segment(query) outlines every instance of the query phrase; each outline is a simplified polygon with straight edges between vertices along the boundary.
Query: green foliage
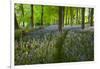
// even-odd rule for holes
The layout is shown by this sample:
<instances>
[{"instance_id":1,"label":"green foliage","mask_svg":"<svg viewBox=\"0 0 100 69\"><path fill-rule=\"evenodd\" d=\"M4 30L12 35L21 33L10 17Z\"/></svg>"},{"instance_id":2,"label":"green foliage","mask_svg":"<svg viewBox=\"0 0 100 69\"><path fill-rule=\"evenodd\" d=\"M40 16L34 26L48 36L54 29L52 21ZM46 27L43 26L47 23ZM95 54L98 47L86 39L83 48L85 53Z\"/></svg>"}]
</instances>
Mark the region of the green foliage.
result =
<instances>
[{"instance_id":1,"label":"green foliage","mask_svg":"<svg viewBox=\"0 0 100 69\"><path fill-rule=\"evenodd\" d=\"M42 10L41 12L41 6L37 5L39 6L34 6L34 21L37 26L38 24L36 23L41 23L41 14ZM38 11L37 12L37 10L38 10Z\"/></svg>"},{"instance_id":2,"label":"green foliage","mask_svg":"<svg viewBox=\"0 0 100 69\"><path fill-rule=\"evenodd\" d=\"M24 15L23 17L22 12L21 4L16 4L15 5L15 12L17 16L18 24L19 22L20 27L22 27L22 23L24 20L25 26L26 27L30 27L31 19L31 6L28 4L22 4L23 5ZM81 22L81 7L65 7L64 16L64 24L70 24L72 23L74 25L82 23ZM58 14L59 8L58 6L43 6L43 21L44 25L46 25L57 24L59 21L58 17L59 15L58 16L59 12ZM33 11L34 15L33 13L34 19L35 20L33 20L36 26L42 25L41 24L41 20L42 6L40 5L33 5ZM86 8L85 15L85 23L88 23L88 14L89 16L88 8ZM66 23L66 19L67 21L66 17L70 19L69 22L70 23ZM78 8L78 12L77 14L77 10ZM78 23L75 22L79 21L78 22ZM78 20L77 18L78 16Z\"/></svg>"}]
</instances>

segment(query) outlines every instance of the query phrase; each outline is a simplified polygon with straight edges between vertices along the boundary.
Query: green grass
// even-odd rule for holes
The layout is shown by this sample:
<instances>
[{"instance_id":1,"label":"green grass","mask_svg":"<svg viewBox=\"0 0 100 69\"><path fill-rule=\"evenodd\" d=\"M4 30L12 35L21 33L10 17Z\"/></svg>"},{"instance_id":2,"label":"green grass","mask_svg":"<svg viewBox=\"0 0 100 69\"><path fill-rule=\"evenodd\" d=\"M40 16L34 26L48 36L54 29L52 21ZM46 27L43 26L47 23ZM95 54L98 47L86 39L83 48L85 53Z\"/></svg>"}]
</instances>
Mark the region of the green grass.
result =
<instances>
[{"instance_id":1,"label":"green grass","mask_svg":"<svg viewBox=\"0 0 100 69\"><path fill-rule=\"evenodd\" d=\"M94 38L93 33L95 32L87 31L65 31L61 33L59 31L58 34L52 33L47 33L41 37L40 36L42 35L37 35L37 37L28 37L20 38L20 40L19 41L15 40L15 65L19 65L34 64L39 64L50 63L67 62L84 61L90 61L94 60Z\"/></svg>"}]
</instances>

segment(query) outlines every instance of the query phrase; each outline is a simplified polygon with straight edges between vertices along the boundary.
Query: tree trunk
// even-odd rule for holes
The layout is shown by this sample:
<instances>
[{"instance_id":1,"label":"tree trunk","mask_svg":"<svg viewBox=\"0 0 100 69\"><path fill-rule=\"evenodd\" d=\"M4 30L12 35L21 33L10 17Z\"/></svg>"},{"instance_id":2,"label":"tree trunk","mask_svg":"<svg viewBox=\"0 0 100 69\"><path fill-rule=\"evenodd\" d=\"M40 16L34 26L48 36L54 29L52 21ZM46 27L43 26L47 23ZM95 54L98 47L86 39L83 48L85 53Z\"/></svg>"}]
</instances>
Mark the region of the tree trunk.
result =
<instances>
[{"instance_id":1,"label":"tree trunk","mask_svg":"<svg viewBox=\"0 0 100 69\"><path fill-rule=\"evenodd\" d=\"M67 24L69 24L69 8L68 6L67 13L68 13L67 20Z\"/></svg>"},{"instance_id":2,"label":"tree trunk","mask_svg":"<svg viewBox=\"0 0 100 69\"><path fill-rule=\"evenodd\" d=\"M91 19L91 11L89 7L88 12L88 21L89 25L91 22L90 23Z\"/></svg>"},{"instance_id":3,"label":"tree trunk","mask_svg":"<svg viewBox=\"0 0 100 69\"><path fill-rule=\"evenodd\" d=\"M31 25L33 29L34 27L34 12L33 5L31 5Z\"/></svg>"},{"instance_id":4,"label":"tree trunk","mask_svg":"<svg viewBox=\"0 0 100 69\"><path fill-rule=\"evenodd\" d=\"M64 24L64 7L61 7L60 5L59 10L59 28L58 26L60 32L61 30L62 32L62 28Z\"/></svg>"},{"instance_id":5,"label":"tree trunk","mask_svg":"<svg viewBox=\"0 0 100 69\"><path fill-rule=\"evenodd\" d=\"M91 17L90 26L93 26L93 18L94 10L95 9L91 8Z\"/></svg>"},{"instance_id":6,"label":"tree trunk","mask_svg":"<svg viewBox=\"0 0 100 69\"><path fill-rule=\"evenodd\" d=\"M86 28L85 27L85 8L82 8L82 29Z\"/></svg>"},{"instance_id":7,"label":"tree trunk","mask_svg":"<svg viewBox=\"0 0 100 69\"><path fill-rule=\"evenodd\" d=\"M70 13L71 21L70 19L71 25L72 27L72 25L73 19L72 21L73 17L72 19L73 15L72 6L70 9Z\"/></svg>"},{"instance_id":8,"label":"tree trunk","mask_svg":"<svg viewBox=\"0 0 100 69\"><path fill-rule=\"evenodd\" d=\"M78 8L76 8L76 24L78 24Z\"/></svg>"},{"instance_id":9,"label":"tree trunk","mask_svg":"<svg viewBox=\"0 0 100 69\"><path fill-rule=\"evenodd\" d=\"M16 13L14 13L14 17L15 29L18 29L19 27L16 16Z\"/></svg>"},{"instance_id":10,"label":"tree trunk","mask_svg":"<svg viewBox=\"0 0 100 69\"><path fill-rule=\"evenodd\" d=\"M44 10L43 9L43 4L41 7L41 28L43 28L43 14Z\"/></svg>"},{"instance_id":11,"label":"tree trunk","mask_svg":"<svg viewBox=\"0 0 100 69\"><path fill-rule=\"evenodd\" d=\"M79 16L78 14L79 20L78 18L78 23L81 24L81 8L77 9L79 10Z\"/></svg>"},{"instance_id":12,"label":"tree trunk","mask_svg":"<svg viewBox=\"0 0 100 69\"><path fill-rule=\"evenodd\" d=\"M20 5L22 13L22 17L24 18L24 13L23 4ZM24 19L23 21L23 28L24 26Z\"/></svg>"},{"instance_id":13,"label":"tree trunk","mask_svg":"<svg viewBox=\"0 0 100 69\"><path fill-rule=\"evenodd\" d=\"M66 24L68 24L68 8L66 6Z\"/></svg>"}]
</instances>

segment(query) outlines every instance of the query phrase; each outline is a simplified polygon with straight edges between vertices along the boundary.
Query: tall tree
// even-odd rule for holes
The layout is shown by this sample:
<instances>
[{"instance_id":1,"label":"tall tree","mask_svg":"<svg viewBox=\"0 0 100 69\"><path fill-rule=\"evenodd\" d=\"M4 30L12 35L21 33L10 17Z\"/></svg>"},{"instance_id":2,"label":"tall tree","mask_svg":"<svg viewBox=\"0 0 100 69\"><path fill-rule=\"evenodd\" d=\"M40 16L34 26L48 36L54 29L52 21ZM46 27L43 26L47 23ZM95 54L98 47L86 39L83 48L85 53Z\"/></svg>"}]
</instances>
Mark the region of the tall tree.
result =
<instances>
[{"instance_id":1,"label":"tall tree","mask_svg":"<svg viewBox=\"0 0 100 69\"><path fill-rule=\"evenodd\" d=\"M90 23L91 19L91 10L92 9L88 8L88 22L90 25L91 21Z\"/></svg>"},{"instance_id":2,"label":"tall tree","mask_svg":"<svg viewBox=\"0 0 100 69\"><path fill-rule=\"evenodd\" d=\"M90 26L93 26L93 18L94 10L95 9L91 8L91 17Z\"/></svg>"},{"instance_id":3,"label":"tall tree","mask_svg":"<svg viewBox=\"0 0 100 69\"><path fill-rule=\"evenodd\" d=\"M64 7L60 6L59 7L59 27L58 25L59 31L62 31L62 27L64 26Z\"/></svg>"},{"instance_id":4,"label":"tall tree","mask_svg":"<svg viewBox=\"0 0 100 69\"><path fill-rule=\"evenodd\" d=\"M14 26L15 24L15 29L18 29L19 27L16 15L16 13L14 13L14 24L15 22Z\"/></svg>"},{"instance_id":5,"label":"tall tree","mask_svg":"<svg viewBox=\"0 0 100 69\"><path fill-rule=\"evenodd\" d=\"M82 29L84 29L85 25L85 8L82 8Z\"/></svg>"},{"instance_id":6,"label":"tall tree","mask_svg":"<svg viewBox=\"0 0 100 69\"><path fill-rule=\"evenodd\" d=\"M68 24L68 8L66 6L66 24Z\"/></svg>"},{"instance_id":7,"label":"tall tree","mask_svg":"<svg viewBox=\"0 0 100 69\"><path fill-rule=\"evenodd\" d=\"M43 18L44 6L42 4L41 9L41 26L43 29Z\"/></svg>"},{"instance_id":8,"label":"tall tree","mask_svg":"<svg viewBox=\"0 0 100 69\"><path fill-rule=\"evenodd\" d=\"M79 17L78 22L80 25L81 23L81 8L78 9L79 12L78 17Z\"/></svg>"},{"instance_id":9,"label":"tall tree","mask_svg":"<svg viewBox=\"0 0 100 69\"><path fill-rule=\"evenodd\" d=\"M20 6L22 13L22 17L24 18L24 11L23 4L20 4ZM23 21L23 28L24 26L24 20Z\"/></svg>"},{"instance_id":10,"label":"tall tree","mask_svg":"<svg viewBox=\"0 0 100 69\"><path fill-rule=\"evenodd\" d=\"M31 3L31 25L33 29L34 27L34 8L32 7L34 7Z\"/></svg>"},{"instance_id":11,"label":"tall tree","mask_svg":"<svg viewBox=\"0 0 100 69\"><path fill-rule=\"evenodd\" d=\"M78 6L76 9L76 24L78 24Z\"/></svg>"},{"instance_id":12,"label":"tall tree","mask_svg":"<svg viewBox=\"0 0 100 69\"><path fill-rule=\"evenodd\" d=\"M73 21L73 10L72 12L73 8L71 6L70 9L70 18L71 16L70 21L72 27Z\"/></svg>"},{"instance_id":13,"label":"tall tree","mask_svg":"<svg viewBox=\"0 0 100 69\"><path fill-rule=\"evenodd\" d=\"M70 22L70 20L69 11L70 11L68 6L67 9L68 7L67 12L67 24L71 23Z\"/></svg>"}]
</instances>

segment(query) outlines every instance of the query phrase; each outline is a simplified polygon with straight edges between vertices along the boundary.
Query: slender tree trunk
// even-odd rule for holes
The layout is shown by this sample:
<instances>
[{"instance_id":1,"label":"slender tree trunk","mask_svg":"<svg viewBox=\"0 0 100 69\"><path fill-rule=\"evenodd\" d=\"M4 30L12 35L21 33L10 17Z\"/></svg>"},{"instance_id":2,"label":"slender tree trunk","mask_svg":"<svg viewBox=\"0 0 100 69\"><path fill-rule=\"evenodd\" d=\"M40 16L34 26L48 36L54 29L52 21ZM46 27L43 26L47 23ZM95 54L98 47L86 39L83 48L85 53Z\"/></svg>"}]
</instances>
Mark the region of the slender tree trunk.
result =
<instances>
[{"instance_id":1,"label":"slender tree trunk","mask_svg":"<svg viewBox=\"0 0 100 69\"><path fill-rule=\"evenodd\" d=\"M31 25L33 29L34 27L34 11L33 7L35 6L31 5Z\"/></svg>"},{"instance_id":2,"label":"slender tree trunk","mask_svg":"<svg viewBox=\"0 0 100 69\"><path fill-rule=\"evenodd\" d=\"M85 27L85 8L82 8L82 29L86 28Z\"/></svg>"},{"instance_id":3,"label":"slender tree trunk","mask_svg":"<svg viewBox=\"0 0 100 69\"><path fill-rule=\"evenodd\" d=\"M69 16L67 16L67 24L69 24Z\"/></svg>"},{"instance_id":4,"label":"slender tree trunk","mask_svg":"<svg viewBox=\"0 0 100 69\"><path fill-rule=\"evenodd\" d=\"M70 10L70 6L69 8L69 24L71 24L71 19Z\"/></svg>"},{"instance_id":5,"label":"slender tree trunk","mask_svg":"<svg viewBox=\"0 0 100 69\"><path fill-rule=\"evenodd\" d=\"M76 24L78 24L78 8L76 8Z\"/></svg>"},{"instance_id":6,"label":"slender tree trunk","mask_svg":"<svg viewBox=\"0 0 100 69\"><path fill-rule=\"evenodd\" d=\"M90 25L91 17L90 14L91 16L91 11L89 7L88 12L88 22Z\"/></svg>"},{"instance_id":7,"label":"slender tree trunk","mask_svg":"<svg viewBox=\"0 0 100 69\"><path fill-rule=\"evenodd\" d=\"M79 16L78 14L79 20L78 18L78 23L81 24L81 8L77 9L79 10Z\"/></svg>"},{"instance_id":8,"label":"slender tree trunk","mask_svg":"<svg viewBox=\"0 0 100 69\"><path fill-rule=\"evenodd\" d=\"M91 17L90 26L93 26L93 18L94 10L95 9L91 8Z\"/></svg>"},{"instance_id":9,"label":"slender tree trunk","mask_svg":"<svg viewBox=\"0 0 100 69\"><path fill-rule=\"evenodd\" d=\"M14 13L14 24L15 22L14 26L15 24L15 29L18 29L19 27L16 16L16 13Z\"/></svg>"},{"instance_id":10,"label":"slender tree trunk","mask_svg":"<svg viewBox=\"0 0 100 69\"><path fill-rule=\"evenodd\" d=\"M71 27L72 25L72 21L73 23L72 17L73 13L72 10L72 6L70 9L70 13L71 21L70 19L71 23Z\"/></svg>"},{"instance_id":11,"label":"slender tree trunk","mask_svg":"<svg viewBox=\"0 0 100 69\"><path fill-rule=\"evenodd\" d=\"M68 8L66 6L66 24L69 24L67 23L68 21Z\"/></svg>"},{"instance_id":12,"label":"slender tree trunk","mask_svg":"<svg viewBox=\"0 0 100 69\"><path fill-rule=\"evenodd\" d=\"M69 24L69 8L68 6L67 13L68 13L67 20L67 24Z\"/></svg>"},{"instance_id":13,"label":"slender tree trunk","mask_svg":"<svg viewBox=\"0 0 100 69\"><path fill-rule=\"evenodd\" d=\"M24 11L23 4L20 5L22 12L22 17L24 18ZM24 20L23 21L23 28L24 26Z\"/></svg>"},{"instance_id":14,"label":"slender tree trunk","mask_svg":"<svg viewBox=\"0 0 100 69\"><path fill-rule=\"evenodd\" d=\"M59 28L58 26L60 32L61 30L62 32L62 28L64 24L64 7L61 7L60 5L59 10Z\"/></svg>"},{"instance_id":15,"label":"slender tree trunk","mask_svg":"<svg viewBox=\"0 0 100 69\"><path fill-rule=\"evenodd\" d=\"M41 28L43 28L43 14L44 10L43 9L43 4L41 7L42 12L41 10Z\"/></svg>"},{"instance_id":16,"label":"slender tree trunk","mask_svg":"<svg viewBox=\"0 0 100 69\"><path fill-rule=\"evenodd\" d=\"M64 27L64 19L65 15L64 17L65 11L65 7L62 7L62 27Z\"/></svg>"}]
</instances>

